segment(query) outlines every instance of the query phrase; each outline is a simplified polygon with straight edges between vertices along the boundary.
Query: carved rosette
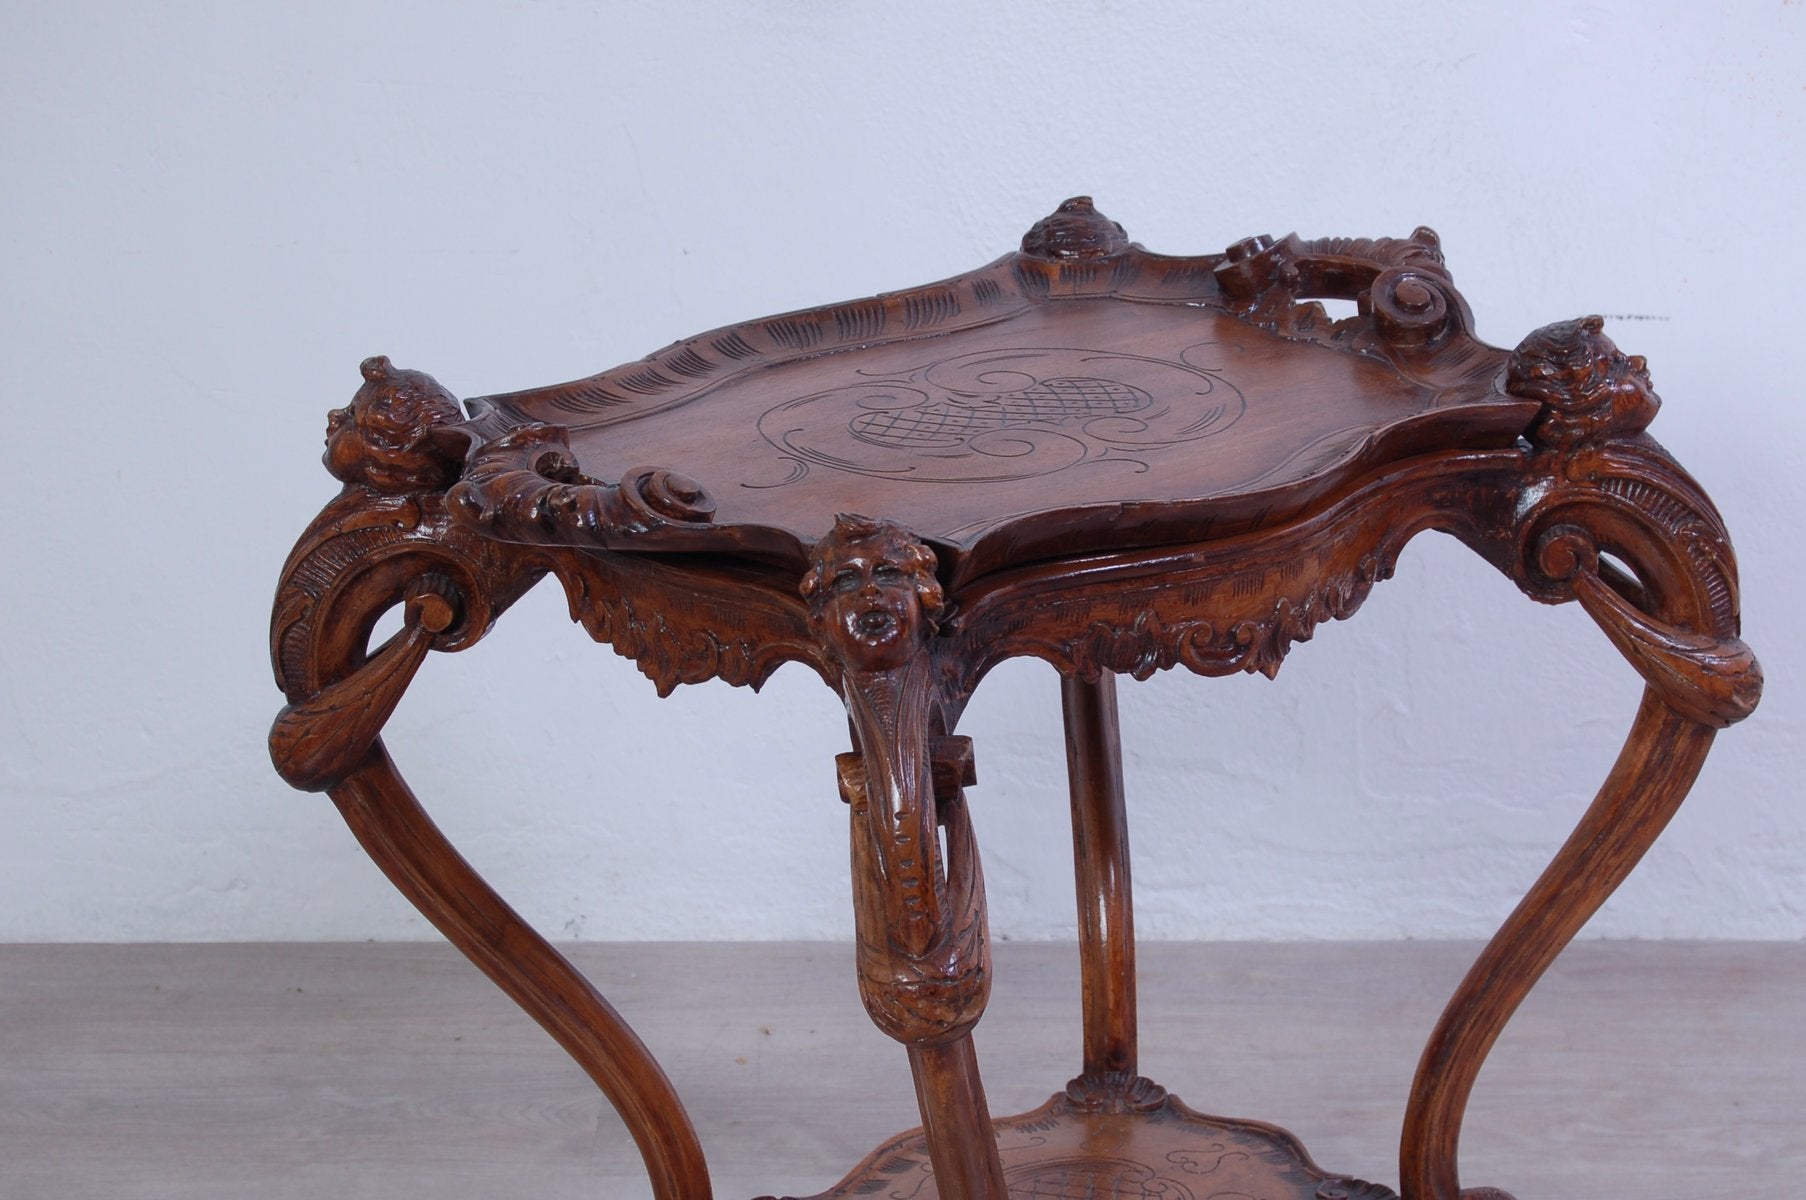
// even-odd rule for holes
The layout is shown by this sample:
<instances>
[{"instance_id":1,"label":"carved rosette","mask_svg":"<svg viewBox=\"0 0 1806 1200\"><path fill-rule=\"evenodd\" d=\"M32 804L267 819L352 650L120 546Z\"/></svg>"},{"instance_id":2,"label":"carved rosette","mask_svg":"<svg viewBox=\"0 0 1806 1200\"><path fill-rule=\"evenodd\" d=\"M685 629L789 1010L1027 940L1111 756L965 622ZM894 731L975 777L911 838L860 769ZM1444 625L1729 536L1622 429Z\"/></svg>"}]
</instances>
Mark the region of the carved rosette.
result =
<instances>
[{"instance_id":1,"label":"carved rosette","mask_svg":"<svg viewBox=\"0 0 1806 1200\"><path fill-rule=\"evenodd\" d=\"M910 1045L944 1044L965 1035L981 1016L989 995L990 969L981 866L963 795L964 772L941 772L944 786L937 788L931 723L946 723L930 649L944 605L932 550L893 522L843 514L816 547L800 590L809 605L811 630L841 668L840 686L860 750L839 760L840 790L850 809L857 968L862 999L873 1022L893 1038ZM938 827L946 828L944 860Z\"/></svg>"}]
</instances>

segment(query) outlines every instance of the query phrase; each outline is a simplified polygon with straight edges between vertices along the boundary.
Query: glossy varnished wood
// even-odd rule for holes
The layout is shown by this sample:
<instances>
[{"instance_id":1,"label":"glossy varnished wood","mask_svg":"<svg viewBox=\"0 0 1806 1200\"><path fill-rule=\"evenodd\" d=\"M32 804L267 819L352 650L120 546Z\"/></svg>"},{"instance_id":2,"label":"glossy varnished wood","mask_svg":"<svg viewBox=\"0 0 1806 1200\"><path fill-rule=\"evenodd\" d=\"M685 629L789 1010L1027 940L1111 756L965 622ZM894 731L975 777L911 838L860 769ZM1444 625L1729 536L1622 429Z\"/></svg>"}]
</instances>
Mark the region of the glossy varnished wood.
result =
<instances>
[{"instance_id":1,"label":"glossy varnished wood","mask_svg":"<svg viewBox=\"0 0 1806 1200\"><path fill-rule=\"evenodd\" d=\"M646 479L648 463L682 468L681 527L658 532L659 539L699 550L738 550L800 562L842 511L870 512L897 521L936 548L950 583L1033 557L1179 541L1274 522L1389 458L1435 448L1509 446L1537 410L1502 387L1505 353L1472 340L1431 232L1400 239L1247 240L1218 255L1172 257L1143 251L1080 197L1049 218L1062 242L1026 237L1023 248L974 273L894 294L761 319L695 336L647 358L574 383L472 400L478 426L519 489L528 475L585 489L585 481ZM546 510L525 520L492 485L478 504L500 537L616 545L619 526ZM547 425L566 430L564 464L547 476L506 444ZM1370 313L1333 323L1316 303L1276 303L1274 286L1294 297L1366 298Z\"/></svg>"},{"instance_id":2,"label":"glossy varnished wood","mask_svg":"<svg viewBox=\"0 0 1806 1200\"><path fill-rule=\"evenodd\" d=\"M1087 1086L1098 1091L1131 1084L1137 1075L1136 969L1129 839L1123 779L1115 677L1107 674L1092 682L1062 676L1061 693L1071 805L1084 1019L1082 1072Z\"/></svg>"},{"instance_id":3,"label":"glossy varnished wood","mask_svg":"<svg viewBox=\"0 0 1806 1200\"><path fill-rule=\"evenodd\" d=\"M1535 601L1580 604L1648 686L1618 763L1569 841L1484 951L1435 1024L1406 1106L1400 1153L1403 1200L1500 1200L1502 1190L1461 1186L1459 1136L1476 1077L1510 1019L1573 936L1636 865L1685 796L1716 732L1750 714L1762 674L1740 631L1737 565L1723 523L1700 486L1645 432L1660 405L1642 359L1618 351L1597 316L1545 325L1508 353L1480 342L1432 232L1391 239L1248 238L1211 257L1149 255L1080 197L1032 227L1018 251L972 274L905 292L740 324L575 384L472 401L467 414L430 376L368 359L362 388L329 422L327 465L344 484L289 557L272 622L272 659L288 700L270 736L276 768L295 786L329 792L373 858L438 927L565 1046L613 1100L639 1145L659 1200L702 1200L711 1187L686 1111L657 1063L600 994L505 907L436 831L381 748L380 729L429 651L465 649L541 576L558 577L585 629L636 661L661 690L714 678L756 686L784 661L806 662L844 699L854 744L834 771L849 820L855 977L867 1016L905 1051L923 1126L871 1156L834 1194L895 1188L905 1158L944 1200L1135 1186L1178 1197L1189 1186L1163 1173L1197 1141L1255 1138L1240 1151L1266 1165L1233 1187L1264 1194L1384 1200L1390 1188L1318 1170L1284 1131L1203 1120L1138 1071L1129 853L1114 700L1115 675L1276 673L1294 645L1355 612L1413 536L1434 529L1463 540ZM1018 655L1048 660L1062 674L1085 984L1080 1073L1047 1110L994 1124L975 1041L995 983L982 870L964 791L977 781L976 748L956 730L966 702L991 666ZM382 647L367 644L381 612L400 604L404 628ZM1355 301L1356 315L1331 322L1321 299Z\"/></svg>"}]
</instances>

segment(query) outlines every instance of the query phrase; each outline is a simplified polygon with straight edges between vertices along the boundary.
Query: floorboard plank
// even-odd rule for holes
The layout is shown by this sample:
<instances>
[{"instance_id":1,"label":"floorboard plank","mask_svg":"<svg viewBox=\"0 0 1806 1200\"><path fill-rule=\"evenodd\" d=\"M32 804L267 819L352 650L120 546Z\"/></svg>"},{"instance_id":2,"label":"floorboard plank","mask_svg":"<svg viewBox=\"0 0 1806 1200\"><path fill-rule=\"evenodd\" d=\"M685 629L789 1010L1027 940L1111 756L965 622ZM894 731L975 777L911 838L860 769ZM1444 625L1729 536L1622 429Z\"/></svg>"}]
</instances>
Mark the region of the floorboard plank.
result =
<instances>
[{"instance_id":1,"label":"floorboard plank","mask_svg":"<svg viewBox=\"0 0 1806 1200\"><path fill-rule=\"evenodd\" d=\"M0 946L0 1194L15 1200L481 1200L632 1200L649 1195L631 1141L584 1075L489 983L443 945L279 945ZM1464 1180L1509 1188L1523 1200L1596 1200L1608 1196L1733 1200L1792 1192L1806 1169L1806 943L1584 943L1571 948L1502 1039L1475 1092L1465 1137ZM882 1139L917 1121L903 1058L861 1012L846 944L580 944L569 951L642 1033L689 1103L723 1200L825 1188ZM1437 1011L1478 947L1461 943L1151 944L1141 946L1143 1069L1197 1108L1288 1125L1326 1168L1393 1182L1399 1121L1417 1053ZM995 1112L1033 1108L1077 1070L1079 980L1070 945L999 944L995 998L976 1036Z\"/></svg>"}]
</instances>

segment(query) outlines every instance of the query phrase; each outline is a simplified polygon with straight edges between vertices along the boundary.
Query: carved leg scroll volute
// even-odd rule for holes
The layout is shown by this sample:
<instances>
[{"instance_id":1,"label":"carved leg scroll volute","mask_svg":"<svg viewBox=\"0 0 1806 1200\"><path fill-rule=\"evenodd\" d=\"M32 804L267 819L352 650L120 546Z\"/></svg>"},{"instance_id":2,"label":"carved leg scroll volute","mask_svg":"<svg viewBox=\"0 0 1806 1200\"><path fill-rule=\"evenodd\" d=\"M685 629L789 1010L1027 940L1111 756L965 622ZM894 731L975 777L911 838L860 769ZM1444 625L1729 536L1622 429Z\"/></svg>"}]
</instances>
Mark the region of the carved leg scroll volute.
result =
<instances>
[{"instance_id":1,"label":"carved leg scroll volute","mask_svg":"<svg viewBox=\"0 0 1806 1200\"><path fill-rule=\"evenodd\" d=\"M382 746L378 733L431 649L459 650L477 641L506 607L545 573L542 559L462 530L450 519L443 491L458 478L468 441L455 400L427 376L373 358L364 364L365 383L352 405L331 415L326 464L347 485L302 537L285 568L273 618L272 647L277 676L290 701L271 730L271 753L281 775L297 787L328 791L362 846L392 882L440 931L528 1013L584 1068L620 1113L643 1155L657 1200L706 1200L711 1193L704 1159L689 1118L662 1070L624 1020L576 969L524 922L455 851L417 802ZM371 656L365 648L379 616L397 602L404 606L404 629Z\"/></svg>"},{"instance_id":2,"label":"carved leg scroll volute","mask_svg":"<svg viewBox=\"0 0 1806 1200\"><path fill-rule=\"evenodd\" d=\"M929 647L942 604L932 551L894 524L845 515L818 545L803 587L817 636L842 665L841 687L859 750L839 760L840 785L851 812L852 874L860 993L874 1024L907 1047L938 1192L942 1200L1002 1200L1006 1189L970 1035L988 1000L990 976L982 875L962 788L969 780L969 742L933 734L946 716Z\"/></svg>"},{"instance_id":3,"label":"carved leg scroll volute","mask_svg":"<svg viewBox=\"0 0 1806 1200\"><path fill-rule=\"evenodd\" d=\"M1553 603L1577 599L1648 685L1617 764L1577 827L1480 956L1451 999L1425 1050L1413 1086L1400 1145L1404 1200L1510 1200L1496 1188L1461 1189L1457 1164L1462 1115L1485 1057L1519 1004L1556 957L1632 870L1683 802L1719 729L1749 715L1761 692L1761 670L1739 635L1736 567L1725 528L1705 493L1642 432L1658 405L1640 359L1625 357L1601 334L1598 317L1538 330L1512 356L1511 389L1545 402L1531 435L1529 476L1492 519L1511 548L1499 561L1531 597ZM1612 565L1606 554L1629 566L1630 574Z\"/></svg>"}]
</instances>

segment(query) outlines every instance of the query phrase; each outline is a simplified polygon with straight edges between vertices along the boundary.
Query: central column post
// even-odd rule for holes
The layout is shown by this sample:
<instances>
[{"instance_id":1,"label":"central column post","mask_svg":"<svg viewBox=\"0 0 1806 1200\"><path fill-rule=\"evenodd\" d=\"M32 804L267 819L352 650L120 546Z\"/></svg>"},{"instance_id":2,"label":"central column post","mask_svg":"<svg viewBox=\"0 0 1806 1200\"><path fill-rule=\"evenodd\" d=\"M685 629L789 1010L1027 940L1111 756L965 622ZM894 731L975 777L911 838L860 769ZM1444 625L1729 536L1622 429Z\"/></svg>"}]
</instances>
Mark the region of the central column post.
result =
<instances>
[{"instance_id":1,"label":"central column post","mask_svg":"<svg viewBox=\"0 0 1806 1200\"><path fill-rule=\"evenodd\" d=\"M1115 676L1105 671L1094 683L1062 675L1061 690L1071 803L1082 978L1083 1075L1100 1083L1112 1077L1129 1080L1137 1074L1136 974L1128 833L1125 808Z\"/></svg>"}]
</instances>

